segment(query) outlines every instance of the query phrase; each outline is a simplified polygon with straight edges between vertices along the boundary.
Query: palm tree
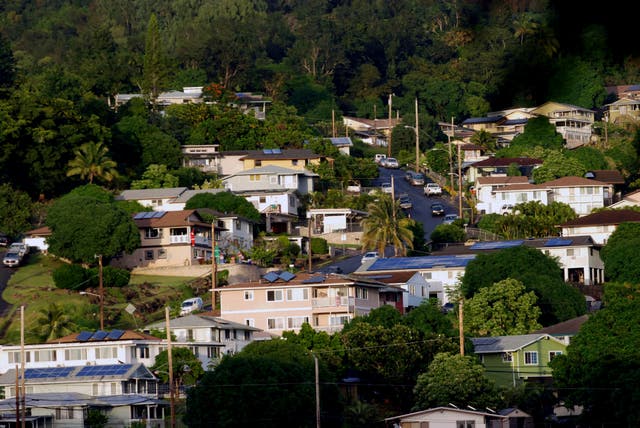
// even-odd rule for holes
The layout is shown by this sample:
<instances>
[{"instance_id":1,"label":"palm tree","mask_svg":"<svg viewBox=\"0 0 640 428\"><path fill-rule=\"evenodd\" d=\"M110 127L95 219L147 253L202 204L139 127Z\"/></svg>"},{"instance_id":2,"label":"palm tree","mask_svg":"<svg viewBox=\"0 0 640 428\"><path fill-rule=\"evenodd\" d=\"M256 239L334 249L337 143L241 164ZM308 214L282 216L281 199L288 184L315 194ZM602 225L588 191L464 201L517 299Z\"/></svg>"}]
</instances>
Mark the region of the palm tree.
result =
<instances>
[{"instance_id":1,"label":"palm tree","mask_svg":"<svg viewBox=\"0 0 640 428\"><path fill-rule=\"evenodd\" d=\"M39 311L40 316L36 321L40 335L46 341L58 338L70 333L75 329L75 325L65 312L64 308L52 302L47 308L44 308Z\"/></svg>"},{"instance_id":2,"label":"palm tree","mask_svg":"<svg viewBox=\"0 0 640 428\"><path fill-rule=\"evenodd\" d=\"M370 249L375 248L382 255L387 245L394 245L394 256L402 255L403 257L407 252L407 248L413 248L413 233L409 226L413 220L406 218L400 208L399 201L393 201L389 195L380 195L378 201L369 204L367 208L369 215L361 223L364 229L362 239L362 244L365 249Z\"/></svg>"},{"instance_id":3,"label":"palm tree","mask_svg":"<svg viewBox=\"0 0 640 428\"><path fill-rule=\"evenodd\" d=\"M74 151L75 158L69 162L67 176L79 175L83 179L88 178L90 184L95 179L100 179L109 182L118 176L116 168L116 164L108 155L108 148L102 145L102 143L89 142L82 145Z\"/></svg>"},{"instance_id":4,"label":"palm tree","mask_svg":"<svg viewBox=\"0 0 640 428\"><path fill-rule=\"evenodd\" d=\"M535 35L540 25L535 21L531 15L524 13L513 21L514 27L514 36L518 38L521 46L523 44L525 36Z\"/></svg>"}]
</instances>

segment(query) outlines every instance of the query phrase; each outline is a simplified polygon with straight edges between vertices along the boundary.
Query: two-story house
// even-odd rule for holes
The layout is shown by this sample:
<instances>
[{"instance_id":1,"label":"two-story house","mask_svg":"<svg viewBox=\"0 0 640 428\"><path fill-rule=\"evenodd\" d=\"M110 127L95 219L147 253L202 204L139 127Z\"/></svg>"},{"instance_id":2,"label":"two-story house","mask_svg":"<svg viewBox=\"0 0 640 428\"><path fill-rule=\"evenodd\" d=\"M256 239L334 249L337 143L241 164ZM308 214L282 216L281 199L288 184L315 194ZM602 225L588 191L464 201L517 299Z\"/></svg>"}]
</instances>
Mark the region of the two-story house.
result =
<instances>
[{"instance_id":1,"label":"two-story house","mask_svg":"<svg viewBox=\"0 0 640 428\"><path fill-rule=\"evenodd\" d=\"M596 180L573 176L569 176L542 183L542 185L550 190L549 199L549 203L554 202L559 202L567 204L580 216L588 215L595 209L604 207L606 199L610 198L610 185Z\"/></svg>"},{"instance_id":2,"label":"two-story house","mask_svg":"<svg viewBox=\"0 0 640 428\"><path fill-rule=\"evenodd\" d=\"M505 181L501 181L499 177L487 177L487 179L495 179L492 184L485 184L479 185L478 190L477 208L479 212L483 212L486 214L511 214L515 205L528 202L541 202L544 206L548 204L549 189L542 185L537 185L526 183L515 183L520 180L507 180L505 185ZM505 179L518 178L516 177L504 177ZM485 181L479 178L478 182Z\"/></svg>"},{"instance_id":3,"label":"two-story house","mask_svg":"<svg viewBox=\"0 0 640 428\"><path fill-rule=\"evenodd\" d=\"M388 144L388 140L393 128L401 124L403 119L399 118L380 118L372 119L343 116L343 125L352 132L373 132L374 135L382 134L383 138L376 138L375 145L385 146Z\"/></svg>"},{"instance_id":4,"label":"two-story house","mask_svg":"<svg viewBox=\"0 0 640 428\"><path fill-rule=\"evenodd\" d=\"M221 174L221 157L218 144L206 144L204 145L181 145L182 159L182 166L188 168L196 168L206 173L212 173Z\"/></svg>"},{"instance_id":5,"label":"two-story house","mask_svg":"<svg viewBox=\"0 0 640 428\"><path fill-rule=\"evenodd\" d=\"M366 272L354 274L360 277L378 281L403 290L403 294L394 293L384 297L385 303L394 306L400 313L406 313L412 309L421 305L424 301L429 299L430 289L429 283L419 272L408 270L404 271L383 273L372 272L371 274ZM380 292L384 295L384 289Z\"/></svg>"},{"instance_id":6,"label":"two-story house","mask_svg":"<svg viewBox=\"0 0 640 428\"><path fill-rule=\"evenodd\" d=\"M527 334L521 335L471 338L474 348L474 352L480 359L485 369L487 377L495 381L497 385L507 387L516 387L528 382L546 382L552 379L552 371L548 363L559 355L566 353L566 344L550 335L546 334Z\"/></svg>"},{"instance_id":7,"label":"two-story house","mask_svg":"<svg viewBox=\"0 0 640 428\"><path fill-rule=\"evenodd\" d=\"M512 166L516 166L520 172L520 175L531 179L533 170L543 164L542 160L530 158L499 158L492 157L473 163L469 167L467 173L467 182L474 182L480 177L501 176L506 177L509 170Z\"/></svg>"},{"instance_id":8,"label":"two-story house","mask_svg":"<svg viewBox=\"0 0 640 428\"><path fill-rule=\"evenodd\" d=\"M608 239L621 223L629 222L640 223L640 212L632 210L621 209L615 210L604 210L571 220L560 225L562 237L569 239L578 235L586 235L591 236L594 242L601 245L606 245Z\"/></svg>"},{"instance_id":9,"label":"two-story house","mask_svg":"<svg viewBox=\"0 0 640 428\"><path fill-rule=\"evenodd\" d=\"M319 165L324 156L319 155L308 149L283 149L276 148L272 149L225 151L221 152L219 175L228 176L244 171L261 167L269 166L273 166L297 170L306 170L312 165Z\"/></svg>"},{"instance_id":10,"label":"two-story house","mask_svg":"<svg viewBox=\"0 0 640 428\"><path fill-rule=\"evenodd\" d=\"M281 335L283 331L289 330L298 331L304 323L309 323L314 329L329 332L340 331L346 322L359 315L366 315L373 309L381 306L380 290L387 286L380 282L352 277L332 275L300 273L296 275L289 272L269 272L258 281L233 284L216 289L220 296L221 317L234 322L256 327L274 335Z\"/></svg>"},{"instance_id":11,"label":"two-story house","mask_svg":"<svg viewBox=\"0 0 640 428\"><path fill-rule=\"evenodd\" d=\"M223 181L225 188L235 193L239 193L259 190L268 191L281 190L279 191L291 190L296 191L300 194L304 195L314 191L314 180L318 175L304 169L294 169L271 165L258 167L239 172L235 174L225 177Z\"/></svg>"},{"instance_id":12,"label":"two-story house","mask_svg":"<svg viewBox=\"0 0 640 428\"><path fill-rule=\"evenodd\" d=\"M549 122L555 126L558 133L560 133L565 140L565 144L566 148L571 149L579 147L590 143L592 135L592 127L595 121L595 112L592 110L573 105L549 101L532 110L531 113L535 115L542 115L549 118Z\"/></svg>"}]
</instances>

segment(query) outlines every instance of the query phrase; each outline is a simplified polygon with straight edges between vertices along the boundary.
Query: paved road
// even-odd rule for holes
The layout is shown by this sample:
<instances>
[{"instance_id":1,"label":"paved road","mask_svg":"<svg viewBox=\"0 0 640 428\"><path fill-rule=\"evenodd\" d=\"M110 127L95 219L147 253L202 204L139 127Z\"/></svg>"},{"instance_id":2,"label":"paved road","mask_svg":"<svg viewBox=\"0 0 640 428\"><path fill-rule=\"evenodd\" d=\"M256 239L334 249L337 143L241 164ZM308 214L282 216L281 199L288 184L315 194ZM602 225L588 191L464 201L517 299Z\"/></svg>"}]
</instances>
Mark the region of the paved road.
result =
<instances>
[{"instance_id":1,"label":"paved road","mask_svg":"<svg viewBox=\"0 0 640 428\"><path fill-rule=\"evenodd\" d=\"M9 278L13 274L13 270L4 266L5 265L0 265L0 296L4 291L7 285ZM0 317L4 317L8 312L10 308L10 305L0 297ZM0 252L0 257L3 257L4 252Z\"/></svg>"}]
</instances>

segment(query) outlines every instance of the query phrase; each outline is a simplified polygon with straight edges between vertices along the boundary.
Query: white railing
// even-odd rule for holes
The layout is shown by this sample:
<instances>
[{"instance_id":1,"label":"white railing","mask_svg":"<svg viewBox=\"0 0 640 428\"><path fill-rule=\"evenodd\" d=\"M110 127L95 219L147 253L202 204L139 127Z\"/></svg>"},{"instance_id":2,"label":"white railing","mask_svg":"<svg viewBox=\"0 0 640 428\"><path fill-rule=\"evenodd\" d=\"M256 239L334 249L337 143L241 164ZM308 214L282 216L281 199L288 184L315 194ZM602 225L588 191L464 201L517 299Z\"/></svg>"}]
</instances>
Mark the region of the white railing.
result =
<instances>
[{"instance_id":1,"label":"white railing","mask_svg":"<svg viewBox=\"0 0 640 428\"><path fill-rule=\"evenodd\" d=\"M349 306L353 306L354 302L354 298L352 297L337 296L332 298L328 297L324 298L318 298L312 299L312 308L327 307L334 307Z\"/></svg>"},{"instance_id":2,"label":"white railing","mask_svg":"<svg viewBox=\"0 0 640 428\"><path fill-rule=\"evenodd\" d=\"M190 238L189 235L170 235L170 242L171 244L180 243L188 243L190 242Z\"/></svg>"}]
</instances>

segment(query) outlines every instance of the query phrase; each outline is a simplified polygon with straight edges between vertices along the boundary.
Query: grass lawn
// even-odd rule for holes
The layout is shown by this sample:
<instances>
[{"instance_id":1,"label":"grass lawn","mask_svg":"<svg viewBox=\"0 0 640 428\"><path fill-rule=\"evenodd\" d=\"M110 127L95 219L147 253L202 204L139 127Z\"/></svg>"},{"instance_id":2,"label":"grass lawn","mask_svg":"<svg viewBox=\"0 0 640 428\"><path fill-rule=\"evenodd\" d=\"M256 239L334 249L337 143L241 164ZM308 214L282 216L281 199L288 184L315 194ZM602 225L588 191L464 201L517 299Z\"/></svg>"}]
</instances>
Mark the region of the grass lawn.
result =
<instances>
[{"instance_id":1,"label":"grass lawn","mask_svg":"<svg viewBox=\"0 0 640 428\"><path fill-rule=\"evenodd\" d=\"M66 315L72 320L76 327L73 331L88 330L97 330L99 326L99 297L79 294L78 290L65 290L56 288L52 276L53 271L63 263L55 259L41 254L32 254L26 264L15 270L1 297L12 306L0 321L0 341L4 343L18 343L20 326L20 306L25 305L25 334L27 342L37 342L38 325L37 320L43 316L42 312L48 309L50 304L54 303L62 307ZM164 308L169 305L174 313L181 301L195 294L190 282L195 278L140 275L132 275L128 286L119 288L105 286L105 329L123 328L128 329L139 327L164 318ZM125 310L131 304L136 309L132 315ZM88 289L89 292L98 293L96 289Z\"/></svg>"}]
</instances>

